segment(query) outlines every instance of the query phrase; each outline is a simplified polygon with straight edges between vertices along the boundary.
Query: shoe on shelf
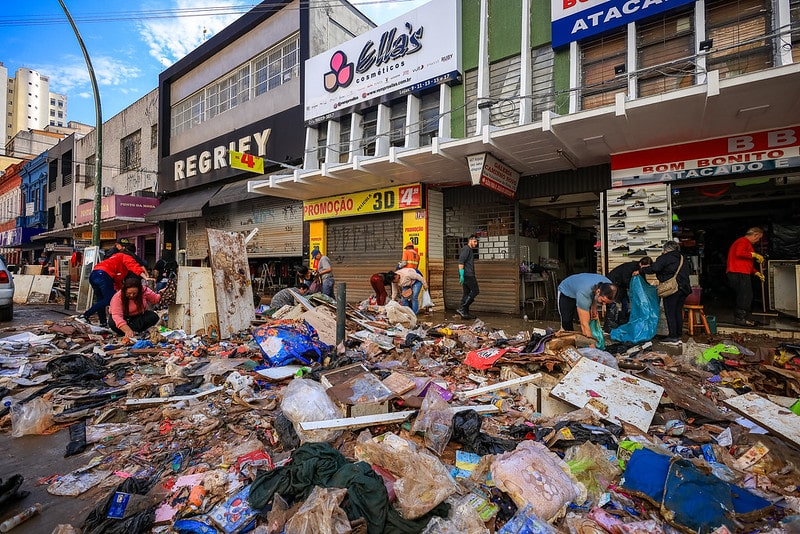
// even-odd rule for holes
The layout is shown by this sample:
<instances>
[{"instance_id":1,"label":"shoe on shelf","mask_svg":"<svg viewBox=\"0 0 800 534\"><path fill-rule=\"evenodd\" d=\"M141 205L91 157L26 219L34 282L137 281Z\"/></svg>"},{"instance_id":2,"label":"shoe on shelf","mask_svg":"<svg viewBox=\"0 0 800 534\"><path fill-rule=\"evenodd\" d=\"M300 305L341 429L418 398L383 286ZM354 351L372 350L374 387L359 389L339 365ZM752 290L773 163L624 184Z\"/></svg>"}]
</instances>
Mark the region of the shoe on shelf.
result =
<instances>
[{"instance_id":1,"label":"shoe on shelf","mask_svg":"<svg viewBox=\"0 0 800 534\"><path fill-rule=\"evenodd\" d=\"M667 213L665 211L655 207L651 207L650 209L649 207L648 215L651 216L659 216L664 215Z\"/></svg>"},{"instance_id":2,"label":"shoe on shelf","mask_svg":"<svg viewBox=\"0 0 800 534\"><path fill-rule=\"evenodd\" d=\"M660 220L650 222L646 224L646 228L649 229L653 230L664 229L666 226L666 222L664 218L658 219Z\"/></svg>"},{"instance_id":3,"label":"shoe on shelf","mask_svg":"<svg viewBox=\"0 0 800 534\"><path fill-rule=\"evenodd\" d=\"M641 234L646 233L646 228L637 225L636 227L631 229L626 232L629 234Z\"/></svg>"},{"instance_id":4,"label":"shoe on shelf","mask_svg":"<svg viewBox=\"0 0 800 534\"><path fill-rule=\"evenodd\" d=\"M620 197L616 199L608 201L607 204L609 206L621 206L625 204L626 199Z\"/></svg>"},{"instance_id":5,"label":"shoe on shelf","mask_svg":"<svg viewBox=\"0 0 800 534\"><path fill-rule=\"evenodd\" d=\"M628 252L630 249L628 245L622 245L612 249L612 252Z\"/></svg>"},{"instance_id":6,"label":"shoe on shelf","mask_svg":"<svg viewBox=\"0 0 800 534\"><path fill-rule=\"evenodd\" d=\"M642 249L639 249L629 253L629 256L643 256L647 255L647 254L646 250Z\"/></svg>"},{"instance_id":7,"label":"shoe on shelf","mask_svg":"<svg viewBox=\"0 0 800 534\"><path fill-rule=\"evenodd\" d=\"M623 229L627 226L626 225L625 221L621 220L619 220L614 224L609 226L608 228L611 229Z\"/></svg>"},{"instance_id":8,"label":"shoe on shelf","mask_svg":"<svg viewBox=\"0 0 800 534\"><path fill-rule=\"evenodd\" d=\"M624 209L620 209L615 213L609 216L611 218L623 218L627 216L627 214L625 210Z\"/></svg>"},{"instance_id":9,"label":"shoe on shelf","mask_svg":"<svg viewBox=\"0 0 800 534\"><path fill-rule=\"evenodd\" d=\"M615 242L624 241L628 239L629 238L625 235L621 233L612 233L609 237L610 241Z\"/></svg>"},{"instance_id":10,"label":"shoe on shelf","mask_svg":"<svg viewBox=\"0 0 800 534\"><path fill-rule=\"evenodd\" d=\"M645 208L645 205L643 201L639 200L636 200L632 205L628 206L627 210L640 210Z\"/></svg>"},{"instance_id":11,"label":"shoe on shelf","mask_svg":"<svg viewBox=\"0 0 800 534\"><path fill-rule=\"evenodd\" d=\"M661 252L663 249L663 245L654 244L650 244L645 247L645 250L652 253Z\"/></svg>"},{"instance_id":12,"label":"shoe on shelf","mask_svg":"<svg viewBox=\"0 0 800 534\"><path fill-rule=\"evenodd\" d=\"M647 245L647 241L642 237L637 237L629 240L628 243L630 245Z\"/></svg>"},{"instance_id":13,"label":"shoe on shelf","mask_svg":"<svg viewBox=\"0 0 800 534\"><path fill-rule=\"evenodd\" d=\"M635 192L632 188L629 188L624 194L617 197L617 200L625 200L631 197Z\"/></svg>"},{"instance_id":14,"label":"shoe on shelf","mask_svg":"<svg viewBox=\"0 0 800 534\"><path fill-rule=\"evenodd\" d=\"M667 197L663 195L656 195L655 193L651 193L648 197L647 203L659 203L667 201Z\"/></svg>"},{"instance_id":15,"label":"shoe on shelf","mask_svg":"<svg viewBox=\"0 0 800 534\"><path fill-rule=\"evenodd\" d=\"M641 199L642 198L647 198L647 194L644 188L640 188L632 193L629 198Z\"/></svg>"}]
</instances>

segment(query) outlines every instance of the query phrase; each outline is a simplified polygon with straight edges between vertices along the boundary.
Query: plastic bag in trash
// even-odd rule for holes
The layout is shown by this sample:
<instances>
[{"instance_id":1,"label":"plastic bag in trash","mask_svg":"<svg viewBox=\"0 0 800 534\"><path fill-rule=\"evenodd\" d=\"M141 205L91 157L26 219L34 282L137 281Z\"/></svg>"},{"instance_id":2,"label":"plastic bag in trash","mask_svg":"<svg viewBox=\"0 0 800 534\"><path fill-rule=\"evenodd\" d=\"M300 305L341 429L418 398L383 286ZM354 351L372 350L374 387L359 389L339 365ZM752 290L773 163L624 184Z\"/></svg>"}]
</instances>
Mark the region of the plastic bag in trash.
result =
<instances>
[{"instance_id":1,"label":"plastic bag in trash","mask_svg":"<svg viewBox=\"0 0 800 534\"><path fill-rule=\"evenodd\" d=\"M523 508L520 508L510 521L505 524L498 532L498 534L556 534L557 531L548 523L537 517L533 511L532 507L528 505Z\"/></svg>"},{"instance_id":2,"label":"plastic bag in trash","mask_svg":"<svg viewBox=\"0 0 800 534\"><path fill-rule=\"evenodd\" d=\"M284 415L293 423L295 431L303 442L321 442L332 441L340 435L341 431L320 430L310 431L301 431L299 423L309 421L320 421L341 418L343 414L327 394L325 387L321 384L309 379L295 379L290 382L285 391L281 406Z\"/></svg>"},{"instance_id":3,"label":"plastic bag in trash","mask_svg":"<svg viewBox=\"0 0 800 534\"><path fill-rule=\"evenodd\" d=\"M448 405L437 388L429 387L418 415L412 427L412 432L424 432L424 442L427 447L438 455L442 454L450 439L452 432L451 424L453 419L453 414L450 410Z\"/></svg>"},{"instance_id":4,"label":"plastic bag in trash","mask_svg":"<svg viewBox=\"0 0 800 534\"><path fill-rule=\"evenodd\" d=\"M392 325L400 324L409 329L415 329L417 322L417 316L410 307L404 306L395 301L389 301L385 307L385 311L388 320Z\"/></svg>"},{"instance_id":5,"label":"plastic bag in trash","mask_svg":"<svg viewBox=\"0 0 800 534\"><path fill-rule=\"evenodd\" d=\"M628 290L630 302L630 314L628 322L610 331L611 340L638 343L650 340L656 335L657 331L660 312L659 299L656 293L656 288L645 281L642 276L633 276Z\"/></svg>"},{"instance_id":6,"label":"plastic bag in trash","mask_svg":"<svg viewBox=\"0 0 800 534\"><path fill-rule=\"evenodd\" d=\"M619 368L617 359L609 353L598 348L585 347L576 350L584 357L594 361L618 370Z\"/></svg>"},{"instance_id":7,"label":"plastic bag in trash","mask_svg":"<svg viewBox=\"0 0 800 534\"><path fill-rule=\"evenodd\" d=\"M516 446L517 442L510 440L494 437L481 431L482 419L480 415L474 410L464 410L454 414L452 422L452 439L457 442L463 444L463 450L481 455L496 454L513 450Z\"/></svg>"},{"instance_id":8,"label":"plastic bag in trash","mask_svg":"<svg viewBox=\"0 0 800 534\"><path fill-rule=\"evenodd\" d=\"M434 303L432 299L428 290L423 289L421 293L421 302L420 306L422 309L426 309L434 307Z\"/></svg>"},{"instance_id":9,"label":"plastic bag in trash","mask_svg":"<svg viewBox=\"0 0 800 534\"><path fill-rule=\"evenodd\" d=\"M331 350L329 346L319 340L316 330L304 320L293 321L289 320L278 320L258 327L252 332L253 337L263 353L266 362L273 366L282 366L296 360L304 364L310 364L315 361L321 361L326 353Z\"/></svg>"},{"instance_id":10,"label":"plastic bag in trash","mask_svg":"<svg viewBox=\"0 0 800 534\"><path fill-rule=\"evenodd\" d=\"M126 534L136 532L149 532L155 520L155 508L160 499L155 499L151 506L123 519L108 518L108 512L114 502L117 493L125 493L133 495L147 495L154 483L154 479L135 478L131 477L125 480L109 493L107 498L96 506L89 514L86 519L83 528L83 534Z\"/></svg>"},{"instance_id":11,"label":"plastic bag in trash","mask_svg":"<svg viewBox=\"0 0 800 534\"><path fill-rule=\"evenodd\" d=\"M339 506L347 493L347 488L322 488L316 485L310 495L295 514L287 522L285 528L285 534L345 534L351 531L347 515Z\"/></svg>"},{"instance_id":12,"label":"plastic bag in trash","mask_svg":"<svg viewBox=\"0 0 800 534\"><path fill-rule=\"evenodd\" d=\"M615 453L611 453L606 449L589 441L580 445L568 449L564 459L569 466L572 474L586 487L589 497L594 504L599 504L599 499L609 486L621 473L618 463L610 462L609 455L615 456Z\"/></svg>"},{"instance_id":13,"label":"plastic bag in trash","mask_svg":"<svg viewBox=\"0 0 800 534\"><path fill-rule=\"evenodd\" d=\"M491 466L492 478L498 489L509 494L519 508L530 505L532 513L537 517L546 521L550 521L561 513L571 501L582 503L586 500L586 489L570 473L566 463L540 443L531 441L522 441L513 452L505 453L495 458Z\"/></svg>"},{"instance_id":14,"label":"plastic bag in trash","mask_svg":"<svg viewBox=\"0 0 800 534\"><path fill-rule=\"evenodd\" d=\"M53 425L53 409L51 403L40 397L38 397L28 402L13 404L11 410L12 436L17 437L30 434L43 434L47 429Z\"/></svg>"}]
</instances>

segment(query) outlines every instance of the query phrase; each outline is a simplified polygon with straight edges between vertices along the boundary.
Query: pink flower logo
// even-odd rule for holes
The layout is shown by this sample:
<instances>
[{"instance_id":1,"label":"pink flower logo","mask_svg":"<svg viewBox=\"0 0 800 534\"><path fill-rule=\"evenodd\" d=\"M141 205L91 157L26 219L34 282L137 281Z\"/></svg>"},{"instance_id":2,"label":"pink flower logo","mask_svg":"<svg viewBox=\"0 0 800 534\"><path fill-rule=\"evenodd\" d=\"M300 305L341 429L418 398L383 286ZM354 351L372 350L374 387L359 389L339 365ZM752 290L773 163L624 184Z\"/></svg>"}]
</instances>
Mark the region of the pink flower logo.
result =
<instances>
[{"instance_id":1,"label":"pink flower logo","mask_svg":"<svg viewBox=\"0 0 800 534\"><path fill-rule=\"evenodd\" d=\"M331 71L324 75L324 89L329 92L334 92L340 87L345 87L349 86L353 79L354 75L354 67L352 62L348 63L346 54L341 51L336 51L331 57L330 63Z\"/></svg>"}]
</instances>

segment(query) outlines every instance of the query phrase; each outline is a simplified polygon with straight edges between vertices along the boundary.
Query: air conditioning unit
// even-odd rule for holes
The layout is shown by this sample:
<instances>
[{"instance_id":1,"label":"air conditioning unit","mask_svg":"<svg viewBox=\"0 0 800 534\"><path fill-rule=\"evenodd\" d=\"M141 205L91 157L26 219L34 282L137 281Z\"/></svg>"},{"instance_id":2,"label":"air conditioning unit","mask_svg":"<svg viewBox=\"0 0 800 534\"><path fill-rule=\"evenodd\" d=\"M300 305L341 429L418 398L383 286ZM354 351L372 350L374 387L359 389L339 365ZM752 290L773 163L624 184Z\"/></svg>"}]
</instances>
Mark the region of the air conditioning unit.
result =
<instances>
[{"instance_id":1,"label":"air conditioning unit","mask_svg":"<svg viewBox=\"0 0 800 534\"><path fill-rule=\"evenodd\" d=\"M110 196L114 194L114 190L110 187L104 186L102 189L102 197L106 197Z\"/></svg>"}]
</instances>

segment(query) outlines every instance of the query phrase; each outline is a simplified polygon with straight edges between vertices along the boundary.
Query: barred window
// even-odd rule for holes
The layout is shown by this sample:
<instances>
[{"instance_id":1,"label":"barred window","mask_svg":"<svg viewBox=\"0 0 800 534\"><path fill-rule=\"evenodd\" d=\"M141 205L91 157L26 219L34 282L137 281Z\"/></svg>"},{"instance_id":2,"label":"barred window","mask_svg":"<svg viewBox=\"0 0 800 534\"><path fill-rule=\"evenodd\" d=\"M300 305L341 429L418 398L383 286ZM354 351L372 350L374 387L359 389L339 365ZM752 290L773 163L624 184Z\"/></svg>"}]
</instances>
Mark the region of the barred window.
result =
<instances>
[{"instance_id":1,"label":"barred window","mask_svg":"<svg viewBox=\"0 0 800 534\"><path fill-rule=\"evenodd\" d=\"M127 136L120 141L120 171L123 172L139 168L141 164L141 129Z\"/></svg>"},{"instance_id":2,"label":"barred window","mask_svg":"<svg viewBox=\"0 0 800 534\"><path fill-rule=\"evenodd\" d=\"M623 92L627 93L627 79L625 75L615 73L616 67L621 67L627 73L626 59L627 33L626 27L622 27L581 43L581 72L582 76L581 99L581 109L592 109L613 104L617 93Z\"/></svg>"},{"instance_id":3,"label":"barred window","mask_svg":"<svg viewBox=\"0 0 800 534\"><path fill-rule=\"evenodd\" d=\"M368 156L374 156L376 149L377 121L377 107L363 113L363 120L362 137L360 143L363 155Z\"/></svg>"},{"instance_id":4,"label":"barred window","mask_svg":"<svg viewBox=\"0 0 800 534\"><path fill-rule=\"evenodd\" d=\"M91 155L85 159L85 181L86 187L90 187L94 185L95 181L96 163L96 155Z\"/></svg>"},{"instance_id":5,"label":"barred window","mask_svg":"<svg viewBox=\"0 0 800 534\"><path fill-rule=\"evenodd\" d=\"M440 91L438 85L436 88L425 93L421 97L419 124L420 136L420 146L426 146L431 145L434 137L438 136L439 120L439 99Z\"/></svg>"},{"instance_id":6,"label":"barred window","mask_svg":"<svg viewBox=\"0 0 800 534\"><path fill-rule=\"evenodd\" d=\"M721 79L732 77L769 68L773 65L772 39L766 36L771 33L772 12L770 0L706 0L707 39L713 40L713 47L707 58L707 70L719 70Z\"/></svg>"},{"instance_id":7,"label":"barred window","mask_svg":"<svg viewBox=\"0 0 800 534\"><path fill-rule=\"evenodd\" d=\"M406 114L407 112L407 99L403 98L393 103L390 109L390 146L403 147L405 143Z\"/></svg>"},{"instance_id":8,"label":"barred window","mask_svg":"<svg viewBox=\"0 0 800 534\"><path fill-rule=\"evenodd\" d=\"M340 132L338 150L339 157L338 159L339 163L346 163L349 161L350 145L351 123L351 119L350 114L340 119Z\"/></svg>"},{"instance_id":9,"label":"barred window","mask_svg":"<svg viewBox=\"0 0 800 534\"><path fill-rule=\"evenodd\" d=\"M317 125L317 159L319 163L320 167L325 161L326 154L327 148L327 131L328 123L324 122Z\"/></svg>"},{"instance_id":10,"label":"barred window","mask_svg":"<svg viewBox=\"0 0 800 534\"><path fill-rule=\"evenodd\" d=\"M694 37L693 10L689 9L656 17L638 24L636 29L637 45L637 72L638 96L642 97L659 94L693 85L696 68L694 60Z\"/></svg>"}]
</instances>

